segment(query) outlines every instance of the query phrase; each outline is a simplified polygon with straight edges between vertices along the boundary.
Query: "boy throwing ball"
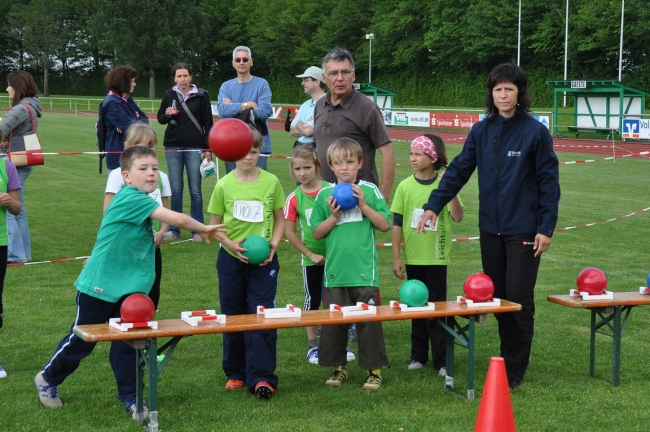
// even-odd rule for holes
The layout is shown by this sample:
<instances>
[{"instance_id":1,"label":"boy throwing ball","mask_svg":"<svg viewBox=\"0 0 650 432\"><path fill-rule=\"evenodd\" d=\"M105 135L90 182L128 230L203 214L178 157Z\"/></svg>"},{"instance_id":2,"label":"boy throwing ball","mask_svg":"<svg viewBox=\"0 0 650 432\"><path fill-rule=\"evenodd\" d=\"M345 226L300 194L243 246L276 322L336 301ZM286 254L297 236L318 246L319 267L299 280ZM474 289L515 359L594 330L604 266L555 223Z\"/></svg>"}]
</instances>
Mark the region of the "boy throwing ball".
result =
<instances>
[{"instance_id":1,"label":"boy throwing ball","mask_svg":"<svg viewBox=\"0 0 650 432\"><path fill-rule=\"evenodd\" d=\"M206 226L183 214L166 209L147 195L155 190L159 182L158 161L154 150L143 146L135 146L124 151L120 158L120 166L126 186L117 193L106 210L91 256L74 285L78 288L76 316L69 333L61 340L52 357L34 379L40 402L45 406L53 408L63 406L58 394L58 386L77 369L81 361L93 351L95 343L87 343L72 333L72 329L78 325L107 323L110 318L120 317L120 309L123 299L134 293L148 294L155 278L154 259L154 244L151 219L198 232L208 244L210 238L216 238L218 232L223 232L222 225ZM126 404L126 411L136 421L136 351L123 341L116 341L111 344L110 358L118 389L118 400ZM141 408L147 417L146 405Z\"/></svg>"}]
</instances>

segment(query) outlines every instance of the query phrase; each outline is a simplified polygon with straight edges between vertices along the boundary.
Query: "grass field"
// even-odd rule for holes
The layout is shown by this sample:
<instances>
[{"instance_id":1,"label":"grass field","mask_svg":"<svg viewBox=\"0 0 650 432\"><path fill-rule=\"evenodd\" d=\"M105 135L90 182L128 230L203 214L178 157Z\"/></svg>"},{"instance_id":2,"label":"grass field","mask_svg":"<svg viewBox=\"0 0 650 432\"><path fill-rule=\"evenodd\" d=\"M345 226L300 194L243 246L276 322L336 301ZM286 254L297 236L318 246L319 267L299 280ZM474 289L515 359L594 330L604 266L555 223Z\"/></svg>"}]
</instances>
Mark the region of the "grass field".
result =
<instances>
[{"instance_id":1,"label":"grass field","mask_svg":"<svg viewBox=\"0 0 650 432\"><path fill-rule=\"evenodd\" d=\"M361 388L366 373L351 363L349 380L339 390L323 385L331 370L306 363L307 341L303 328L278 331L278 391L271 401L260 401L244 391L234 392L224 389L226 379L220 366L222 339L218 334L183 339L159 379L159 420L163 431L467 431L473 428L490 357L499 355L496 321L490 316L487 323L477 326L476 361L476 401L466 401L443 391L443 380L431 367L409 372L410 324L406 321L387 323L383 327L392 368L383 370L385 385L379 392L365 392ZM586 228L556 232L551 249L543 255L536 291L536 330L530 366L522 386L511 392L517 428L521 431L647 431L650 370L644 367L650 350L650 308L634 309L622 340L621 387L611 387L611 338L597 335L596 379L589 378L589 313L548 303L547 295L568 293L581 269L595 265L605 271L612 291L634 291L644 284L650 268L643 238L650 238L649 212ZM0 331L0 359L9 375L0 381L0 431L136 431L142 429L124 413L124 406L116 401L116 388L108 360L109 344L102 343L59 388L64 407L54 410L41 407L31 379L46 362L74 319L74 282L81 269L81 260L8 268L5 284L5 325ZM72 156L46 156L46 165L35 168L26 186L26 205L31 228L34 261L89 255L100 223L106 174L97 174L97 156L76 155ZM560 166L562 193L558 228L602 221L649 207L647 186L650 179L649 160L626 158L612 161ZM218 308L218 288L215 264L217 246L187 242L163 248L162 295L157 319L178 318L181 310ZM45 113L38 130L45 151L94 151L94 116ZM284 242L278 250L281 265L277 303L303 304L299 254ZM455 242L449 272L449 300L462 293L462 281L471 273L481 271L478 241ZM466 208L464 221L454 226L454 237L477 237L477 186L475 176L460 193ZM392 275L391 248L380 247L382 296L385 301L398 298L399 281ZM294 188L286 159L270 159L269 170L280 178L286 194ZM464 391L467 361L465 350L456 349L456 390ZM287 156L293 141L288 134L273 132L274 153ZM214 176L203 180L205 209L216 180ZM408 162L408 146L397 143L398 162ZM410 167L397 167L395 184L412 173ZM562 161L581 159L584 155L558 153ZM450 156L458 154L460 146L448 145ZM390 234L379 233L379 242L390 242ZM164 128L153 124L160 138ZM166 163L161 153L162 170Z\"/></svg>"}]
</instances>

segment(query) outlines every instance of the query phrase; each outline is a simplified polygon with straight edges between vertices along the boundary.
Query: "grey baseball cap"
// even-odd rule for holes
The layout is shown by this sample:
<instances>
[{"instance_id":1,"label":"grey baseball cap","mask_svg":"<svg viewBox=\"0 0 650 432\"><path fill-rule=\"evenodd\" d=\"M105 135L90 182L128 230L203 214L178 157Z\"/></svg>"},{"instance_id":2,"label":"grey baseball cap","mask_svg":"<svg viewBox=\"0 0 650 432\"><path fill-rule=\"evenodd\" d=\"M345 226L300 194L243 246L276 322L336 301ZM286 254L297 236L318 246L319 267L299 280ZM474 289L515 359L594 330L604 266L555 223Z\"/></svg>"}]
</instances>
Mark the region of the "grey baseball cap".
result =
<instances>
[{"instance_id":1,"label":"grey baseball cap","mask_svg":"<svg viewBox=\"0 0 650 432\"><path fill-rule=\"evenodd\" d=\"M318 67L314 66L310 66L312 67L307 68L303 74L295 76L301 78L309 77L314 79L315 80L323 81L322 74L322 69Z\"/></svg>"}]
</instances>

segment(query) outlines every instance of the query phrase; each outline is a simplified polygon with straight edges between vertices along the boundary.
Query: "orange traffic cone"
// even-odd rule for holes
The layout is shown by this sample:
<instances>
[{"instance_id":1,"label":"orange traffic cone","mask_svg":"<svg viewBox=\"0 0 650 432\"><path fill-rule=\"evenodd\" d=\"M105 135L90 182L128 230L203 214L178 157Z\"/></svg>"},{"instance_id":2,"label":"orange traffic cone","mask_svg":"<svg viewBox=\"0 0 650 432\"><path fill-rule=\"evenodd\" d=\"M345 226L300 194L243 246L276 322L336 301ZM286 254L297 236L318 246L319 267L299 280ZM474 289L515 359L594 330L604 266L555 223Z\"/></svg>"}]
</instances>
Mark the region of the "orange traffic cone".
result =
<instances>
[{"instance_id":1,"label":"orange traffic cone","mask_svg":"<svg viewBox=\"0 0 650 432\"><path fill-rule=\"evenodd\" d=\"M474 432L516 432L516 429L510 396L508 383L504 359L500 357L492 357L490 362L479 409L475 425Z\"/></svg>"}]
</instances>

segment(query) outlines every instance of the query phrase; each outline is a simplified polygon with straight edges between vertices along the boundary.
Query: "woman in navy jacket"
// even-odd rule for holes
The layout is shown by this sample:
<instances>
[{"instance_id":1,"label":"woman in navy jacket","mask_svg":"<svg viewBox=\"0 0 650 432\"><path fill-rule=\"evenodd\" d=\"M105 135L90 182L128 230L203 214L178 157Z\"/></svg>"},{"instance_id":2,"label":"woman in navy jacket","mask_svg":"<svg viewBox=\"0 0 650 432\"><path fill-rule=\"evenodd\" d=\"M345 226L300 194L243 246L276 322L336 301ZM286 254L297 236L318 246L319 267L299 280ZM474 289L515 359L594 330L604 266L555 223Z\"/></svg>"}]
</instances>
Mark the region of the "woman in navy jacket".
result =
<instances>
[{"instance_id":1,"label":"woman in navy jacket","mask_svg":"<svg viewBox=\"0 0 650 432\"><path fill-rule=\"evenodd\" d=\"M137 105L132 98L131 94L136 86L135 80L139 74L133 68L126 66L120 66L111 70L105 79L109 92L99 108L99 117L104 123L106 131L106 152L123 152L125 132L132 123L138 121L149 123L147 116ZM119 168L120 153L109 154L105 156L108 170Z\"/></svg>"},{"instance_id":2,"label":"woman in navy jacket","mask_svg":"<svg viewBox=\"0 0 650 432\"><path fill-rule=\"evenodd\" d=\"M494 69L488 77L486 103L486 118L473 126L461 152L448 167L438 189L432 192L418 227L418 232L423 231L427 220L434 224L438 214L469 180L474 170L478 168L480 241L483 271L493 280L495 287L494 297L522 304L522 311L514 313L496 314L501 342L501 355L505 360L509 384L512 389L521 385L529 361L534 327L534 292L541 254L549 249L557 220L560 195L558 161L553 149L552 139L547 128L528 114L531 103L527 76L521 68L513 64L502 64Z\"/></svg>"}]
</instances>

